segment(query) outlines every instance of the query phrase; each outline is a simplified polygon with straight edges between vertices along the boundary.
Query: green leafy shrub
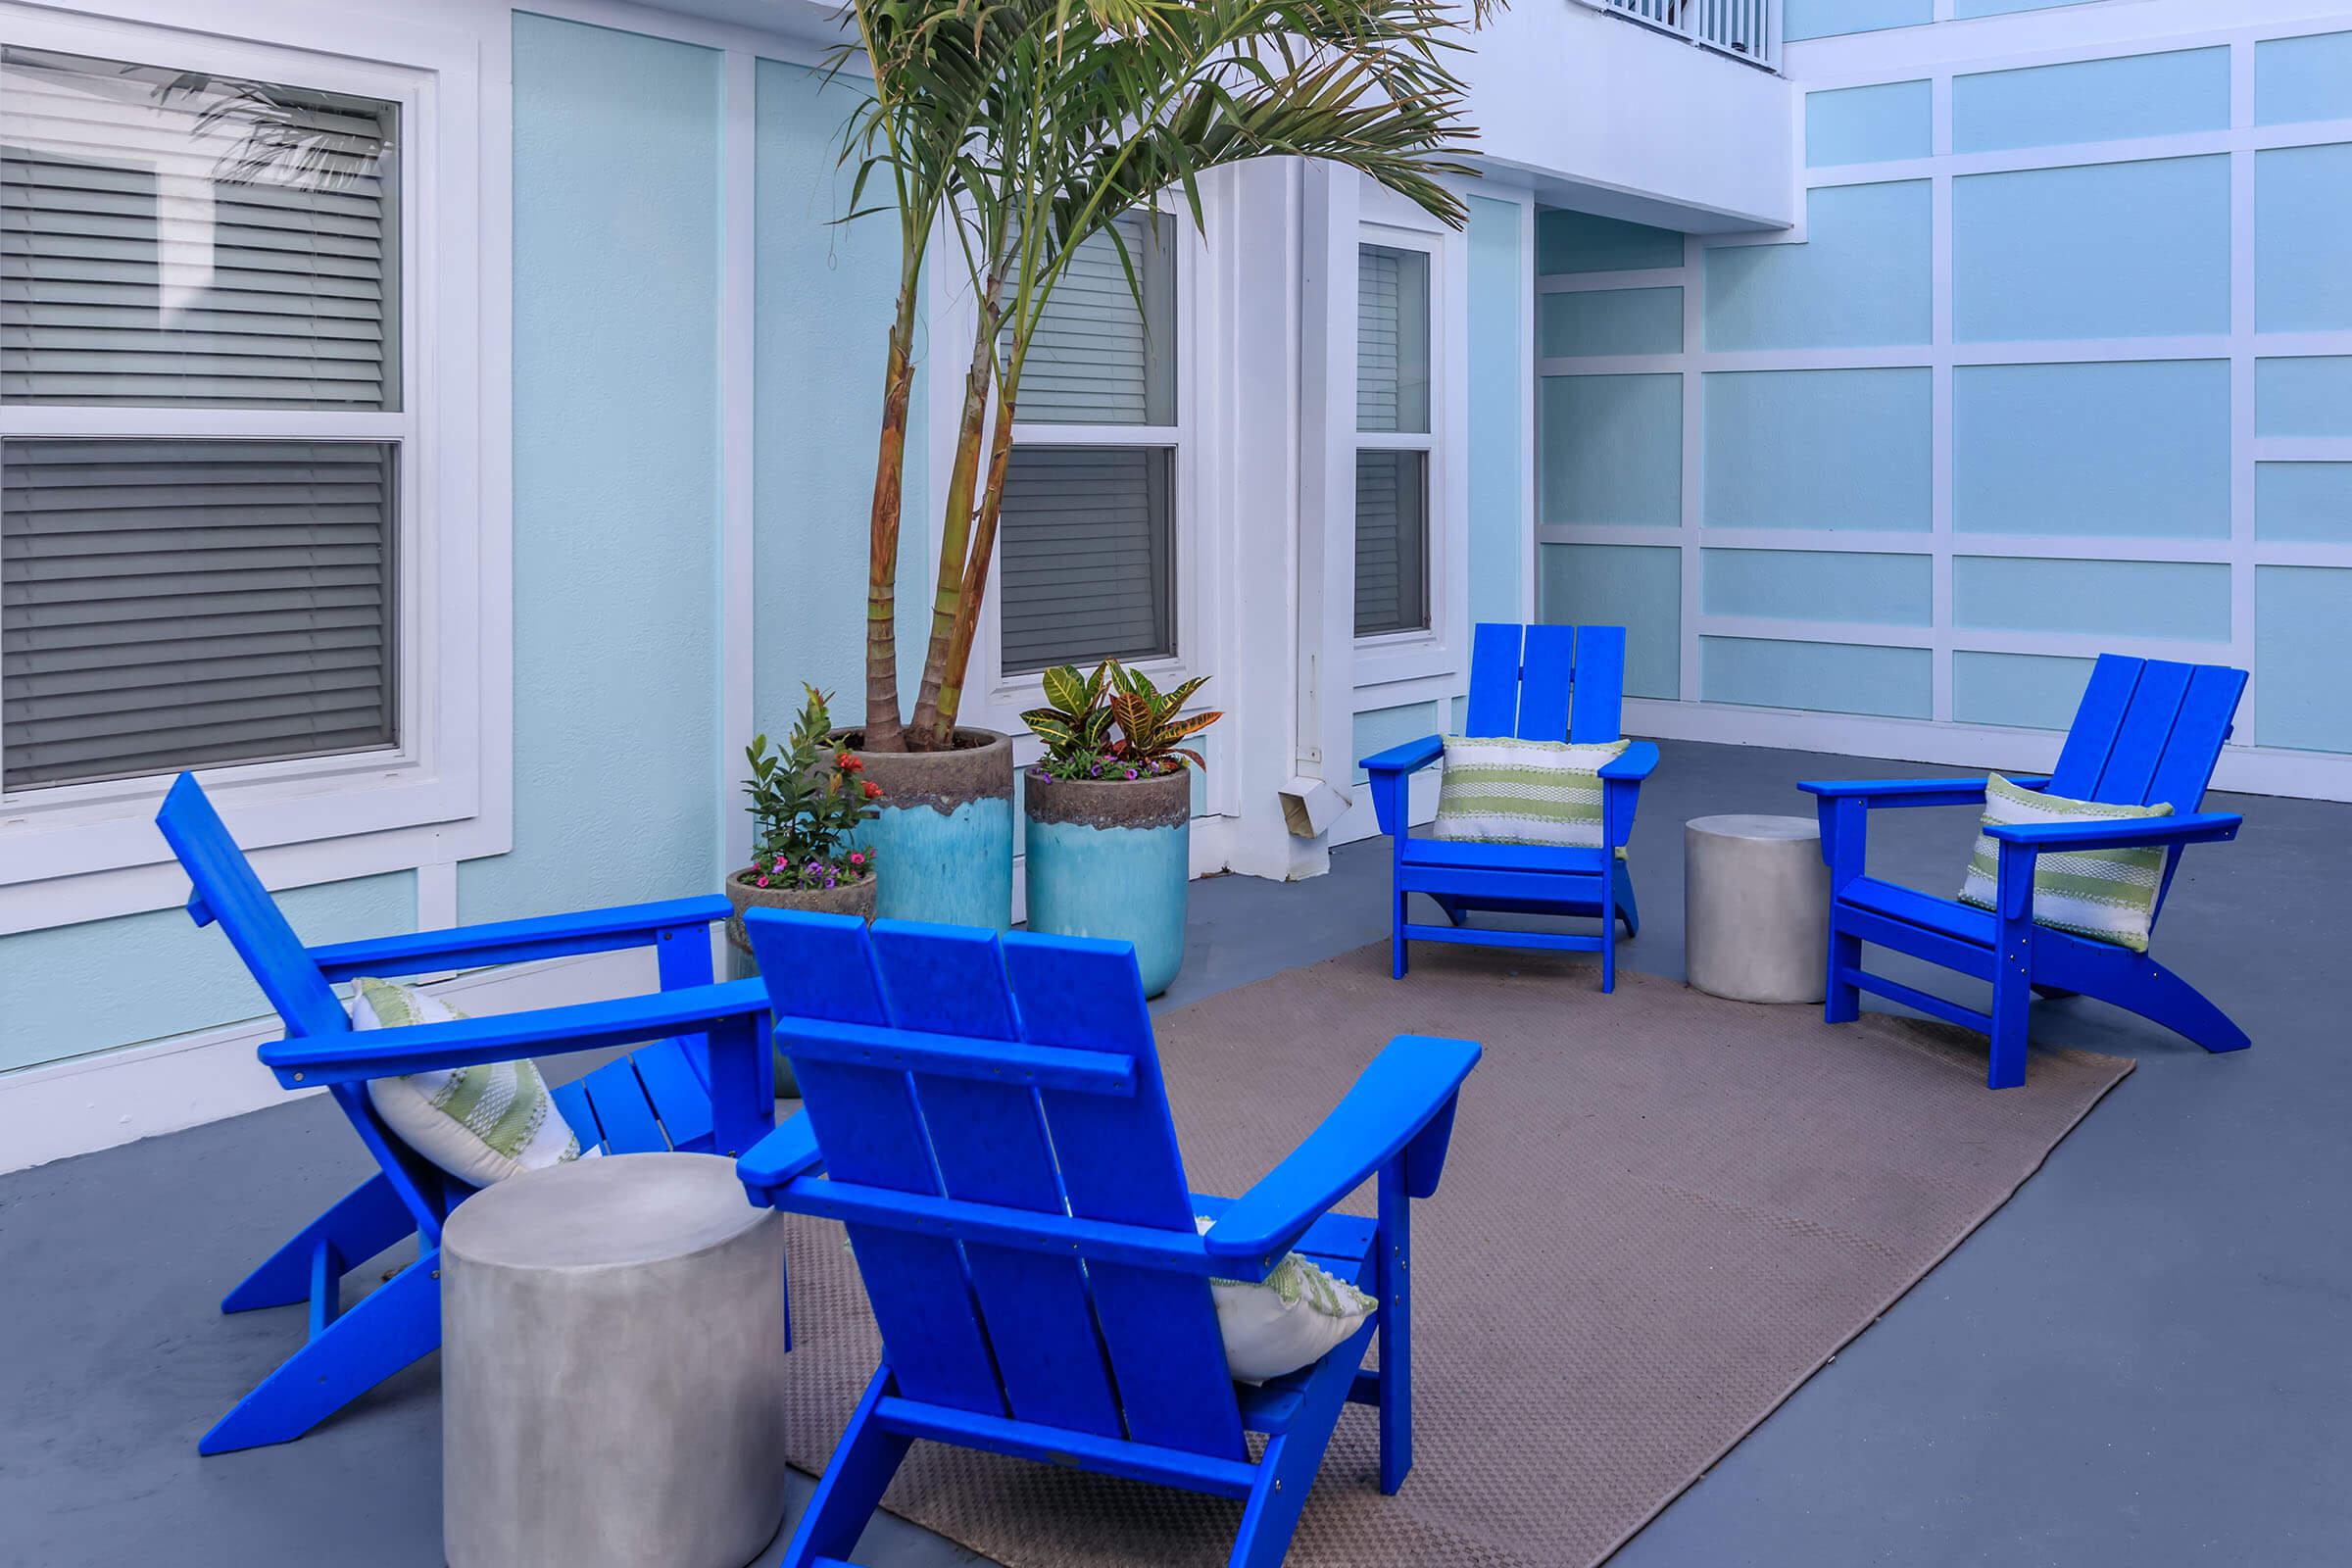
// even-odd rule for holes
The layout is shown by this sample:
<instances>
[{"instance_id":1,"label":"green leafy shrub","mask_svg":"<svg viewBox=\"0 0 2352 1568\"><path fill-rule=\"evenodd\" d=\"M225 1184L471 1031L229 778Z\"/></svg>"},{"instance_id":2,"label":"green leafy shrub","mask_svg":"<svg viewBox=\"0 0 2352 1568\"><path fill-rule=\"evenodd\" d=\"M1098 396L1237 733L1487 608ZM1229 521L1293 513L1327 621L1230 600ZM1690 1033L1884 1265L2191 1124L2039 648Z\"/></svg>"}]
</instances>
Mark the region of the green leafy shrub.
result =
<instances>
[{"instance_id":1,"label":"green leafy shrub","mask_svg":"<svg viewBox=\"0 0 2352 1568\"><path fill-rule=\"evenodd\" d=\"M755 824L755 861L739 875L754 886L808 890L831 888L872 876L875 857L870 849L851 849L845 841L858 823L878 812L883 789L862 777L863 760L832 743L827 694L805 685L806 699L787 745L773 750L766 735L757 736L746 753L752 775L744 788Z\"/></svg>"}]
</instances>

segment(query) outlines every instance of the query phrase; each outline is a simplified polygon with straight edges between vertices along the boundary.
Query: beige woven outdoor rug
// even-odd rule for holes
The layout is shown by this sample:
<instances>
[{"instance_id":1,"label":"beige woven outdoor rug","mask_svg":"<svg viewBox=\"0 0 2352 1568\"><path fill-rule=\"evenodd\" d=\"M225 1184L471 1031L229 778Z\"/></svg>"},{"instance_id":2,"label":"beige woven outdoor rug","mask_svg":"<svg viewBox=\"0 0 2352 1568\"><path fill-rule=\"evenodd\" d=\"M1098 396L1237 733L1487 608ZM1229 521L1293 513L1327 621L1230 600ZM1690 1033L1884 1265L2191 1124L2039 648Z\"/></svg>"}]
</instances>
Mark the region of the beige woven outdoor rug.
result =
<instances>
[{"instance_id":1,"label":"beige woven outdoor rug","mask_svg":"<svg viewBox=\"0 0 2352 1568\"><path fill-rule=\"evenodd\" d=\"M1373 1413L1345 1413L1288 1560L1298 1565L1574 1568L1599 1561L1658 1511L2011 1196L2132 1063L2103 1054L2035 1052L2024 1089L1987 1093L1983 1039L1876 1015L1831 1029L1815 1007L1741 1005L1622 970L1616 995L1600 996L1591 962L1483 950L1417 948L1409 979L1392 982L1385 944L1220 995L1157 1020L1158 1045L1190 1175L1199 1190L1239 1194L1311 1129L1382 1045L1402 1032L1478 1038L1487 1054L1464 1089L1443 1190L1415 1210L1416 1466L1398 1496L1378 1494ZM1240 1504L920 1443L887 1497L888 1507L1013 1568L1223 1564ZM820 1472L880 1348L838 1225L791 1219L793 1462ZM1368 1190L1348 1206L1371 1213Z\"/></svg>"}]
</instances>

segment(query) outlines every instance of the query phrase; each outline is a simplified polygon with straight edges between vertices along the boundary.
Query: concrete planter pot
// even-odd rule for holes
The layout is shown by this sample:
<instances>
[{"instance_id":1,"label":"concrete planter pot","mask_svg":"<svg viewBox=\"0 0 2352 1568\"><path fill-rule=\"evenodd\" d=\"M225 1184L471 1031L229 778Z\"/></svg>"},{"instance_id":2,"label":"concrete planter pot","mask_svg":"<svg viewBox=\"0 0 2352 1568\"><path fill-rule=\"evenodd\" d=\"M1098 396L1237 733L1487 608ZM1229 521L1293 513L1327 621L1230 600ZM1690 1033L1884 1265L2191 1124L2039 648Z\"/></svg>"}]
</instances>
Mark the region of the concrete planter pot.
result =
<instances>
[{"instance_id":1,"label":"concrete planter pot","mask_svg":"<svg viewBox=\"0 0 2352 1568\"><path fill-rule=\"evenodd\" d=\"M870 921L876 913L876 879L873 875L830 889L758 888L747 869L729 876L725 889L733 910L726 927L727 941L745 966L744 976L757 972L743 924L744 913L751 908L764 907L856 915Z\"/></svg>"},{"instance_id":2,"label":"concrete planter pot","mask_svg":"<svg viewBox=\"0 0 2352 1568\"><path fill-rule=\"evenodd\" d=\"M1006 930L1010 924L1013 846L1012 817L1013 771L1011 739L992 730L957 728L953 750L930 753L879 753L861 749L862 731L843 730L835 737L863 760L862 776L884 790L878 814L860 826L853 842L876 852L877 916Z\"/></svg>"},{"instance_id":3,"label":"concrete planter pot","mask_svg":"<svg viewBox=\"0 0 2352 1568\"><path fill-rule=\"evenodd\" d=\"M1133 944L1147 996L1155 996L1168 989L1183 960L1188 894L1191 777L1189 770L1133 780L1055 780L1032 770L1024 781L1028 929L1034 931L1122 940Z\"/></svg>"}]
</instances>

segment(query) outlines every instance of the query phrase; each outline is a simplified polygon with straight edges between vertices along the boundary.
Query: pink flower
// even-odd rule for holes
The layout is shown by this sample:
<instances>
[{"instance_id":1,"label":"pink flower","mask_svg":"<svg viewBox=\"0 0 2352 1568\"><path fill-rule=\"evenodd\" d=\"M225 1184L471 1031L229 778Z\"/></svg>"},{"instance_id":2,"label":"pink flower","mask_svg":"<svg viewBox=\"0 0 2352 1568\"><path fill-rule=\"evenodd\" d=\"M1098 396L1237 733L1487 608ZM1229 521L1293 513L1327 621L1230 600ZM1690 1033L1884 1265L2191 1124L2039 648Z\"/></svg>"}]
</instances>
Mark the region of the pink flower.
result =
<instances>
[{"instance_id":1,"label":"pink flower","mask_svg":"<svg viewBox=\"0 0 2352 1568\"><path fill-rule=\"evenodd\" d=\"M849 862L853 865L863 865L866 858L860 853L853 852L849 858Z\"/></svg>"},{"instance_id":2,"label":"pink flower","mask_svg":"<svg viewBox=\"0 0 2352 1568\"><path fill-rule=\"evenodd\" d=\"M769 879L764 875L757 878L757 886L763 889L769 886Z\"/></svg>"}]
</instances>

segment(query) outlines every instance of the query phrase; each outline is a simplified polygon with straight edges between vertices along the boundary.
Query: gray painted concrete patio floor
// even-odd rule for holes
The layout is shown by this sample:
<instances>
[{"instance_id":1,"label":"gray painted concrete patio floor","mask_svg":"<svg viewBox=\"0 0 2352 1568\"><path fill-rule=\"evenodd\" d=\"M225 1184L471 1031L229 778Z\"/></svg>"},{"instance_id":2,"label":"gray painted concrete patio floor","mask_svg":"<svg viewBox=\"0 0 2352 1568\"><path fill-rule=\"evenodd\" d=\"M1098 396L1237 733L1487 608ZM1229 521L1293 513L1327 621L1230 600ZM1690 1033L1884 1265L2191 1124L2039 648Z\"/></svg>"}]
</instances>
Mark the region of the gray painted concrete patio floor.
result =
<instances>
[{"instance_id":1,"label":"gray painted concrete patio floor","mask_svg":"<svg viewBox=\"0 0 2352 1568\"><path fill-rule=\"evenodd\" d=\"M2189 851L2160 932L2159 954L2233 1012L2257 1045L2222 1058L2109 1008L2079 1001L2039 1004L2035 1031L2045 1041L2135 1055L2140 1065L2004 1209L1618 1554L1616 1568L1862 1565L2314 1565L2352 1562L2352 1052L2351 806L2230 798L2250 819L2239 844ZM35 1568L79 1564L428 1564L440 1561L437 1363L428 1357L298 1444L199 1461L196 1436L302 1335L298 1308L222 1318L214 1309L228 1284L367 1169L357 1143L326 1102L312 1100L0 1179L0 1563ZM1296 886L1226 877L1195 887L1189 958L1173 1005L1382 938L1387 857L1375 843L1340 852L1331 876ZM1633 850L1647 925L1623 958L1652 973L1681 976L1681 822L1716 811L1804 812L1794 779L1950 771L1758 749L1672 745L1644 799ZM1929 890L1956 884L1974 821L1965 809L1884 812L1874 832L1873 870ZM857 1554L873 1568L928 1568L982 1559L885 1517Z\"/></svg>"}]
</instances>

